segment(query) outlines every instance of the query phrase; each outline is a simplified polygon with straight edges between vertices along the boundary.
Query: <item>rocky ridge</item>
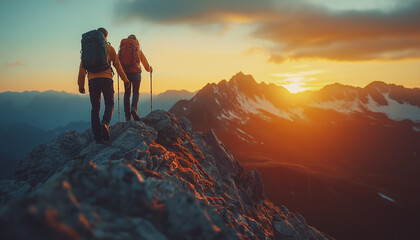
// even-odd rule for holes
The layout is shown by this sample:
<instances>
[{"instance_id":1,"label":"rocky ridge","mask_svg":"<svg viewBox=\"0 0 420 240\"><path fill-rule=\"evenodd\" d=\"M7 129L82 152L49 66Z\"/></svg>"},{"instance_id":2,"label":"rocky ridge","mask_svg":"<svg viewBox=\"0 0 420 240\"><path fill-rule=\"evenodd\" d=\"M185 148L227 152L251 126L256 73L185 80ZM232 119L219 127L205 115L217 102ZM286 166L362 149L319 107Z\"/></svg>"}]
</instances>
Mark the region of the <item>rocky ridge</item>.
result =
<instances>
[{"instance_id":1,"label":"rocky ridge","mask_svg":"<svg viewBox=\"0 0 420 240\"><path fill-rule=\"evenodd\" d=\"M50 143L39 146L21 161L15 171L16 181L0 181L0 239L6 239L330 239L326 235L309 226L301 215L292 213L285 206L277 207L266 199L260 174L256 169L245 173L240 163L236 161L213 132L193 132L190 122L185 118L179 119L165 111L154 111L139 122L130 122L118 123L110 128L112 141L107 145L94 145L89 129L82 133L74 131L66 132Z\"/></svg>"}]
</instances>

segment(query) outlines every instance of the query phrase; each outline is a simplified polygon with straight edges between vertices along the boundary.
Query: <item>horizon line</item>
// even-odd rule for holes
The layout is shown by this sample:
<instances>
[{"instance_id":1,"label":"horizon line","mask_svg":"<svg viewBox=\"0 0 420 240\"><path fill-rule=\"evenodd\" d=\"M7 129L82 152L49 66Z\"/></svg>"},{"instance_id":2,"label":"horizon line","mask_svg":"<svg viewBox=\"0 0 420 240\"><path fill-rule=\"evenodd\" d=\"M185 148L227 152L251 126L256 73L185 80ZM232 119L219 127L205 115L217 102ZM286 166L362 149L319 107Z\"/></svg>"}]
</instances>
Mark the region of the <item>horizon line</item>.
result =
<instances>
[{"instance_id":1,"label":"horizon line","mask_svg":"<svg viewBox=\"0 0 420 240\"><path fill-rule=\"evenodd\" d=\"M375 80L364 86L358 86L349 84L345 84L338 82L330 83L326 84L319 88L307 89L303 91L294 93L291 92L286 88L291 94L296 94L313 91L319 91L324 88L328 86L336 85L336 84L344 86L348 86L358 88L365 88L373 83L383 83L389 85L401 86L407 89L420 89L420 87L407 87L403 84L391 83L383 82L385 81ZM64 93L68 94L77 95L89 95L87 90L86 94L81 94L77 91L71 92L63 90L58 90L50 89L48 90L33 90L11 91L8 90L4 91L0 91L0 94L7 93L14 93L37 92L42 93L49 92ZM217 82L209 82L201 88L194 91L186 90L185 88L181 89L169 89L157 93L153 93L153 95L159 95L165 93L169 91L175 91L180 92L184 91L190 93L196 93L204 88L207 84L218 84L223 81L227 81L225 78ZM287 84L269 83L262 81L258 82L251 74L246 74L239 72L238 74L241 73L245 76L251 76L256 83L261 84L273 84L277 86L285 88L284 86L287 86ZM150 92L144 91L139 94L146 94L150 95ZM230 78L228 82L234 78L237 74L236 74ZM120 91L120 93L124 93L126 91ZM114 93L117 94L117 92Z\"/></svg>"}]
</instances>

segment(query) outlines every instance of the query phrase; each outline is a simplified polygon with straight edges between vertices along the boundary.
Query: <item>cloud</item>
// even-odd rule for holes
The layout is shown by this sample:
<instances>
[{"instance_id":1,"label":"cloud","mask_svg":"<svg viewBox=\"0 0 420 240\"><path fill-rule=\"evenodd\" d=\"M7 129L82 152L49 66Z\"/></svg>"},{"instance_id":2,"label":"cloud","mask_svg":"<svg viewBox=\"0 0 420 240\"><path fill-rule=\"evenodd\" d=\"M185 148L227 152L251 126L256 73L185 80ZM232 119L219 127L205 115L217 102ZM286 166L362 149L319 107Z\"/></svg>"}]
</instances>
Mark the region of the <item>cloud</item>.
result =
<instances>
[{"instance_id":1,"label":"cloud","mask_svg":"<svg viewBox=\"0 0 420 240\"><path fill-rule=\"evenodd\" d=\"M264 48L256 46L252 47L242 53L244 55L267 55L268 53Z\"/></svg>"},{"instance_id":2,"label":"cloud","mask_svg":"<svg viewBox=\"0 0 420 240\"><path fill-rule=\"evenodd\" d=\"M314 58L341 61L420 59L420 1L414 0L399 3L398 7L391 10L345 10L335 11L300 0L293 1L289 0L278 1L272 0L218 0L208 1L186 0L131 0L118 3L117 14L123 19L139 19L166 24L213 25L225 26L246 23L255 26L255 31L251 33L253 37L265 40L271 43L269 48L270 60L279 63L288 60L309 59Z\"/></svg>"},{"instance_id":3,"label":"cloud","mask_svg":"<svg viewBox=\"0 0 420 240\"><path fill-rule=\"evenodd\" d=\"M324 70L313 70L311 71L305 71L294 73L279 73L273 74L273 76L283 78L290 78L299 77L315 75L316 75L327 72Z\"/></svg>"},{"instance_id":4,"label":"cloud","mask_svg":"<svg viewBox=\"0 0 420 240\"><path fill-rule=\"evenodd\" d=\"M315 75L319 75L328 71L322 70L315 70L311 71L305 71L289 73L276 73L271 75L280 79L276 82L282 85L286 84L290 84L295 83L293 84L300 83L298 84L303 85L307 82L316 80Z\"/></svg>"},{"instance_id":5,"label":"cloud","mask_svg":"<svg viewBox=\"0 0 420 240\"><path fill-rule=\"evenodd\" d=\"M392 12L368 11L348 11L335 13L321 10L315 11L311 9L300 9L294 13L285 13L281 18L271 21L265 21L255 32L256 36L279 44L274 46L271 50L272 54L271 61L280 62L289 59L318 58L343 61L378 60L390 60L420 58L420 5L417 1L408 8L403 8Z\"/></svg>"},{"instance_id":6,"label":"cloud","mask_svg":"<svg viewBox=\"0 0 420 240\"><path fill-rule=\"evenodd\" d=\"M128 1L121 1L117 4L116 11L117 16L121 19L130 19L135 18L167 24L173 24L186 23L194 25L199 24L215 24L250 21L269 8L274 4L275 0L263 0L259 1L251 0L216 0L208 1L186 0L132 0Z\"/></svg>"},{"instance_id":7,"label":"cloud","mask_svg":"<svg viewBox=\"0 0 420 240\"><path fill-rule=\"evenodd\" d=\"M23 59L19 59L14 62L8 63L10 62L5 63L6 66L9 67L23 66L25 63Z\"/></svg>"}]
</instances>

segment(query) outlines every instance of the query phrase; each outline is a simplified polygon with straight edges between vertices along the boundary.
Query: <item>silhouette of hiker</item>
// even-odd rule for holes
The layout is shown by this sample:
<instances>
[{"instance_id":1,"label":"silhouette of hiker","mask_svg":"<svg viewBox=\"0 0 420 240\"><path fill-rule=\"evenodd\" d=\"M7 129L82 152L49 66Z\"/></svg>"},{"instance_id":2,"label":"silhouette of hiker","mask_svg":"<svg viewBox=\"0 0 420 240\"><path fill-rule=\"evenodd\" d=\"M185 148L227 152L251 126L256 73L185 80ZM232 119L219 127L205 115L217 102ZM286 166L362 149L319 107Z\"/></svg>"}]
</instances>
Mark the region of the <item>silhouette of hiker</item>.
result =
<instances>
[{"instance_id":1,"label":"silhouette of hiker","mask_svg":"<svg viewBox=\"0 0 420 240\"><path fill-rule=\"evenodd\" d=\"M125 117L126 121L130 121L132 116L135 121L139 121L140 118L137 112L138 103L139 99L139 91L141 80L141 74L142 70L140 64L142 63L146 70L146 71L151 72L153 71L142 51L140 49L140 45L135 35L131 34L128 38L122 40L120 45L119 56L121 64L129 80L130 84L125 85L124 102L124 107ZM130 104L131 86L132 88L133 96L131 105L130 109Z\"/></svg>"},{"instance_id":2,"label":"silhouette of hiker","mask_svg":"<svg viewBox=\"0 0 420 240\"><path fill-rule=\"evenodd\" d=\"M112 116L114 108L114 103L113 72L111 66L111 61L124 83L128 84L129 82L121 66L116 52L112 46L105 41L108 34L107 30L103 28L99 28L97 29L86 33L82 35L82 56L80 65L78 78L79 92L83 94L85 93L85 77L87 72L91 107L91 125L95 141L97 144L104 143L110 140L109 126ZM101 93L103 93L105 104L105 109L102 120L100 124L100 117Z\"/></svg>"}]
</instances>

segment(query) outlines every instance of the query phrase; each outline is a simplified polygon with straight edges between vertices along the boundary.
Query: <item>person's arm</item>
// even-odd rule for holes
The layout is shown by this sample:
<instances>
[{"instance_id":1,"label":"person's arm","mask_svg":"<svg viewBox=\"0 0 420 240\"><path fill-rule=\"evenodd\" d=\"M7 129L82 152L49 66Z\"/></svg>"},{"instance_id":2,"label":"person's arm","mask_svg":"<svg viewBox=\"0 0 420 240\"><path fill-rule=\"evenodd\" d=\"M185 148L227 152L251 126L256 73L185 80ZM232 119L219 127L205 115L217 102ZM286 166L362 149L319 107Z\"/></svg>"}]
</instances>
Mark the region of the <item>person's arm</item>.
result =
<instances>
[{"instance_id":1,"label":"person's arm","mask_svg":"<svg viewBox=\"0 0 420 240\"><path fill-rule=\"evenodd\" d=\"M151 72L152 70L152 69L149 64L146 58L141 50L139 50L140 60L144 67L145 67L146 71Z\"/></svg>"},{"instance_id":2,"label":"person's arm","mask_svg":"<svg viewBox=\"0 0 420 240\"><path fill-rule=\"evenodd\" d=\"M117 72L121 78L125 83L128 83L129 81L121 65L117 54L114 49L114 48L111 47L111 59L115 68Z\"/></svg>"},{"instance_id":3,"label":"person's arm","mask_svg":"<svg viewBox=\"0 0 420 240\"><path fill-rule=\"evenodd\" d=\"M85 93L85 82L86 72L84 68L82 67L82 63L80 63L79 69L78 80L79 92L83 94Z\"/></svg>"}]
</instances>

